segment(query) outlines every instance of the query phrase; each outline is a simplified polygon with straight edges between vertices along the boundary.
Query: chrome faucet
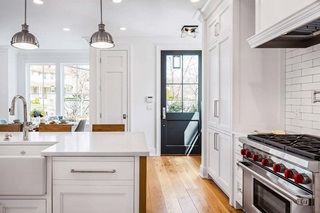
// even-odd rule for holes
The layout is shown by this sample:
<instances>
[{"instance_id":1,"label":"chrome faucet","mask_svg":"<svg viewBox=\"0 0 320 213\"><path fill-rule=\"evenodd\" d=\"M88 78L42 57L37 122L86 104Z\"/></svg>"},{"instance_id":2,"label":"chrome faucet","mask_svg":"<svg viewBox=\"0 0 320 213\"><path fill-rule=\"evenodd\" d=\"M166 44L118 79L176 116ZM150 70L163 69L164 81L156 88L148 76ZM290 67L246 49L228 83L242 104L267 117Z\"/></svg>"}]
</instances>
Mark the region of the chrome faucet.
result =
<instances>
[{"instance_id":1,"label":"chrome faucet","mask_svg":"<svg viewBox=\"0 0 320 213\"><path fill-rule=\"evenodd\" d=\"M16 99L21 99L23 103L24 118L23 129L23 139L24 141L28 141L28 133L30 129L31 131L34 127L27 122L27 105L26 101L24 97L20 95L16 95L12 100L10 110L10 115L14 115L15 113L15 105Z\"/></svg>"}]
</instances>

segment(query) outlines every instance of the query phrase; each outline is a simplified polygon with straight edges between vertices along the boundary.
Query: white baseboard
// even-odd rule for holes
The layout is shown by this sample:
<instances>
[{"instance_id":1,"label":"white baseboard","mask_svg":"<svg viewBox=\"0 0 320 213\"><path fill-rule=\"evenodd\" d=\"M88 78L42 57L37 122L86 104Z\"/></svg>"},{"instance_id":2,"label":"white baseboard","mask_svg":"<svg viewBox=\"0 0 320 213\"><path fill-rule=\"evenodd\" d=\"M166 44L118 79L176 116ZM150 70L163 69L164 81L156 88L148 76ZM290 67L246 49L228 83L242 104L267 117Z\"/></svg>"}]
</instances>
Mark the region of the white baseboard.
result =
<instances>
[{"instance_id":1,"label":"white baseboard","mask_svg":"<svg viewBox=\"0 0 320 213\"><path fill-rule=\"evenodd\" d=\"M200 169L199 173L200 177L204 178L208 178L208 175L206 167L204 167L201 163L200 168Z\"/></svg>"}]
</instances>

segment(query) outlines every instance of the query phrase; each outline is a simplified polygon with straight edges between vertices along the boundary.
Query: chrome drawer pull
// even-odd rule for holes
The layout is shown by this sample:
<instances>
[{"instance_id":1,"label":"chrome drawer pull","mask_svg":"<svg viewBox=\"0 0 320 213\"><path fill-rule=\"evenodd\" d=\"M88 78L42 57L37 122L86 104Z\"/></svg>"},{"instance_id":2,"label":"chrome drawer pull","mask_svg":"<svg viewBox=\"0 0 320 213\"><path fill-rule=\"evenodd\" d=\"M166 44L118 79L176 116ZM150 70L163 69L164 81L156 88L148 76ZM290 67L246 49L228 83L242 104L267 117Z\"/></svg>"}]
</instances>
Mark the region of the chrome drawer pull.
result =
<instances>
[{"instance_id":1,"label":"chrome drawer pull","mask_svg":"<svg viewBox=\"0 0 320 213\"><path fill-rule=\"evenodd\" d=\"M71 169L71 171L69 172L74 173L114 173L117 171L115 169L107 171L94 171L90 170L92 171L86 170L79 170Z\"/></svg>"}]
</instances>

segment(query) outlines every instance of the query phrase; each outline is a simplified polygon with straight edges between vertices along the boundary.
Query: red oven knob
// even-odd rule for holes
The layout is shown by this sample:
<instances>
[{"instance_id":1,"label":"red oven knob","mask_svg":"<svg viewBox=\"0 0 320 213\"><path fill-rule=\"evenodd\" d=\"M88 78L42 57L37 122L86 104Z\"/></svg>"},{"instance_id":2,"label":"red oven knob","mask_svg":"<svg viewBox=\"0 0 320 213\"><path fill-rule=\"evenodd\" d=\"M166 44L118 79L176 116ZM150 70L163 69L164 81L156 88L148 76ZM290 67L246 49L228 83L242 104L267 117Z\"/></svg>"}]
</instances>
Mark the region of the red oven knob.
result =
<instances>
[{"instance_id":1,"label":"red oven knob","mask_svg":"<svg viewBox=\"0 0 320 213\"><path fill-rule=\"evenodd\" d=\"M285 169L285 166L282 164L273 164L273 170L274 172L278 172L283 173Z\"/></svg>"},{"instance_id":2,"label":"red oven knob","mask_svg":"<svg viewBox=\"0 0 320 213\"><path fill-rule=\"evenodd\" d=\"M248 150L247 149L245 155L247 158L251 157L251 152Z\"/></svg>"},{"instance_id":3,"label":"red oven knob","mask_svg":"<svg viewBox=\"0 0 320 213\"><path fill-rule=\"evenodd\" d=\"M292 169L286 169L284 172L284 176L287 178L293 178L295 174L299 174L298 173L296 170Z\"/></svg>"},{"instance_id":4,"label":"red oven knob","mask_svg":"<svg viewBox=\"0 0 320 213\"><path fill-rule=\"evenodd\" d=\"M262 161L262 165L264 166L271 167L273 165L273 161L271 159L263 158Z\"/></svg>"},{"instance_id":5,"label":"red oven knob","mask_svg":"<svg viewBox=\"0 0 320 213\"><path fill-rule=\"evenodd\" d=\"M253 154L252 156L252 160L255 161L261 161L262 157L260 154Z\"/></svg>"},{"instance_id":6,"label":"red oven knob","mask_svg":"<svg viewBox=\"0 0 320 213\"><path fill-rule=\"evenodd\" d=\"M309 178L306 174L302 173L303 174L295 174L294 177L294 182L298 184L305 184L310 183L310 179Z\"/></svg>"},{"instance_id":7,"label":"red oven knob","mask_svg":"<svg viewBox=\"0 0 320 213\"><path fill-rule=\"evenodd\" d=\"M240 154L244 156L245 154L246 156L246 151L248 150L245 149L241 149L240 152Z\"/></svg>"}]
</instances>

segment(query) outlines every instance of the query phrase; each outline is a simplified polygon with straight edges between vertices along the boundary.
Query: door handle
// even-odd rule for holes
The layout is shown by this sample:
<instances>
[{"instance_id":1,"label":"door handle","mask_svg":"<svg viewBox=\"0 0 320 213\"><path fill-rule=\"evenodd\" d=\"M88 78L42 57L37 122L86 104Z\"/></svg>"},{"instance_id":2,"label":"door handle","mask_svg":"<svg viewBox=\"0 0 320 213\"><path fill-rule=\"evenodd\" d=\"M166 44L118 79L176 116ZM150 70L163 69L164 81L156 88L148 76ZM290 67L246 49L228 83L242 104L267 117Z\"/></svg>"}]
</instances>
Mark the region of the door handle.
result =
<instances>
[{"instance_id":1,"label":"door handle","mask_svg":"<svg viewBox=\"0 0 320 213\"><path fill-rule=\"evenodd\" d=\"M126 119L127 117L127 115L125 114L123 114L123 119Z\"/></svg>"},{"instance_id":2,"label":"door handle","mask_svg":"<svg viewBox=\"0 0 320 213\"><path fill-rule=\"evenodd\" d=\"M214 149L218 151L219 151L218 146L218 137L219 133L214 133Z\"/></svg>"},{"instance_id":3,"label":"door handle","mask_svg":"<svg viewBox=\"0 0 320 213\"><path fill-rule=\"evenodd\" d=\"M166 119L166 107L163 107L162 110L162 119Z\"/></svg>"},{"instance_id":4,"label":"door handle","mask_svg":"<svg viewBox=\"0 0 320 213\"><path fill-rule=\"evenodd\" d=\"M214 100L214 117L219 118L218 112L218 108L217 110L218 107L218 104L219 100Z\"/></svg>"}]
</instances>

